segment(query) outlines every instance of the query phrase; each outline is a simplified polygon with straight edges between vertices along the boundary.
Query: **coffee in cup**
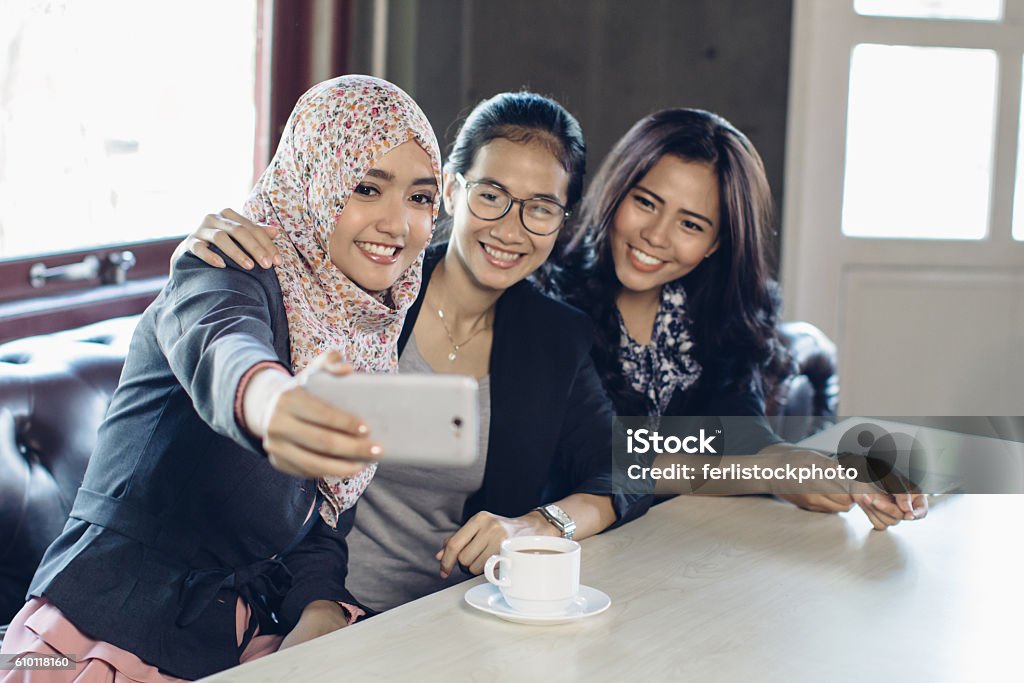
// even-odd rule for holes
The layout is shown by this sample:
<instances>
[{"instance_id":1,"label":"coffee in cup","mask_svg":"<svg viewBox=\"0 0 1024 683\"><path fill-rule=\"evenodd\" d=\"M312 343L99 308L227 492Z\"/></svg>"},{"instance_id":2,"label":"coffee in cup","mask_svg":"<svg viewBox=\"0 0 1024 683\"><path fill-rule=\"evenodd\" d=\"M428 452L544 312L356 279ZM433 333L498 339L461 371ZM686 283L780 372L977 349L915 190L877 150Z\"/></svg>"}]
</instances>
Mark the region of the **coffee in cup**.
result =
<instances>
[{"instance_id":1,"label":"coffee in cup","mask_svg":"<svg viewBox=\"0 0 1024 683\"><path fill-rule=\"evenodd\" d=\"M501 545L500 555L491 556L487 561L484 572L488 581L498 587L510 608L525 614L554 614L566 611L579 591L580 546L577 542L559 537L537 536L507 538Z\"/></svg>"},{"instance_id":2,"label":"coffee in cup","mask_svg":"<svg viewBox=\"0 0 1024 683\"><path fill-rule=\"evenodd\" d=\"M559 554L565 551L560 550L546 549L536 548L530 548L517 551L524 554L543 555L555 554Z\"/></svg>"}]
</instances>

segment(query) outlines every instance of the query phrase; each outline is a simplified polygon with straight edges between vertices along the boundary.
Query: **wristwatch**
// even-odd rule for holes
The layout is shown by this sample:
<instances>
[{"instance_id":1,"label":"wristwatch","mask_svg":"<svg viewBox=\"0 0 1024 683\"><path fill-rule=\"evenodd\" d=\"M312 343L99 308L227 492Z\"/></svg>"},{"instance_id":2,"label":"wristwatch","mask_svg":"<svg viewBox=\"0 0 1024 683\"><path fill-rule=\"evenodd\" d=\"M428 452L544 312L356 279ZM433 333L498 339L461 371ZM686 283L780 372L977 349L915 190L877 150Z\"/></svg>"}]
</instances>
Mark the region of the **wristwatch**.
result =
<instances>
[{"instance_id":1,"label":"wristwatch","mask_svg":"<svg viewBox=\"0 0 1024 683\"><path fill-rule=\"evenodd\" d=\"M547 520L561 532L562 537L567 539L572 540L576 528L576 524L570 516L561 508L553 503L535 508L535 511L539 511Z\"/></svg>"}]
</instances>

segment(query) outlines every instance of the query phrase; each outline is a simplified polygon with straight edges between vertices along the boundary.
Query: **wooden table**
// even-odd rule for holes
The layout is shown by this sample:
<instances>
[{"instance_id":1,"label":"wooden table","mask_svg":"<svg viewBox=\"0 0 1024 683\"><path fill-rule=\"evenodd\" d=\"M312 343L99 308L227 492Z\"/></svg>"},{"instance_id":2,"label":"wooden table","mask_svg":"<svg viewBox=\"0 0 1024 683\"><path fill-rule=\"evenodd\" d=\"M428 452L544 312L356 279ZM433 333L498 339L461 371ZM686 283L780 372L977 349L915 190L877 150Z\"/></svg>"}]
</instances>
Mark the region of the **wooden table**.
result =
<instances>
[{"instance_id":1,"label":"wooden table","mask_svg":"<svg viewBox=\"0 0 1024 683\"><path fill-rule=\"evenodd\" d=\"M1024 495L937 497L928 518L876 533L858 510L839 516L808 513L769 498L677 498L654 508L645 518L583 542L582 582L608 592L614 604L603 615L553 627L510 624L473 609L462 601L466 589L484 580L479 578L419 600L333 634L220 674L215 681L532 681L735 681L929 681L1024 680Z\"/></svg>"}]
</instances>

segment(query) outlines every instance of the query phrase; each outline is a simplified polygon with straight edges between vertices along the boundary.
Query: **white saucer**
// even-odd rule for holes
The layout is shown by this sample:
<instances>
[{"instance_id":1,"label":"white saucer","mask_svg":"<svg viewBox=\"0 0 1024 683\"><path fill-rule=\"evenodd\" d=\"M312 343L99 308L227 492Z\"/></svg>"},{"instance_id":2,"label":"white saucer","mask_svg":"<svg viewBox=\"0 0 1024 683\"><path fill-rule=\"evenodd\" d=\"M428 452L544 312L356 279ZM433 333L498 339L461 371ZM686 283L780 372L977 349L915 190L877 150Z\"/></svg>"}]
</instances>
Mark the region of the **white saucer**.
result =
<instances>
[{"instance_id":1,"label":"white saucer","mask_svg":"<svg viewBox=\"0 0 1024 683\"><path fill-rule=\"evenodd\" d=\"M574 621L596 615L606 610L611 604L611 598L601 591L581 584L579 594L564 612L548 615L535 615L525 614L512 610L503 598L499 588L489 583L483 583L469 589L465 594L465 600L470 606L511 622L536 625L552 625Z\"/></svg>"}]
</instances>

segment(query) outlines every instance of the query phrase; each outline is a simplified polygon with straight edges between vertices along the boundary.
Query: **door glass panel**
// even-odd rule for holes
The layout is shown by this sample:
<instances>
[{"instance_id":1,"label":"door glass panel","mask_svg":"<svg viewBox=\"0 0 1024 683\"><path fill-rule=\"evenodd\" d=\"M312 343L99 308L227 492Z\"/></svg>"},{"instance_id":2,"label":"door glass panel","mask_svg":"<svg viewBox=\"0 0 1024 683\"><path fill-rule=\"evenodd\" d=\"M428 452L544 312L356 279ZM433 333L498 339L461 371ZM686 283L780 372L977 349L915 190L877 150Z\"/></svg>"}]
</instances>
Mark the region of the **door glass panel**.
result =
<instances>
[{"instance_id":1,"label":"door glass panel","mask_svg":"<svg viewBox=\"0 0 1024 683\"><path fill-rule=\"evenodd\" d=\"M997 57L993 50L960 49L859 44L854 48L851 62L842 219L842 233L853 237L980 240L987 234L995 120Z\"/></svg>"},{"instance_id":2,"label":"door glass panel","mask_svg":"<svg viewBox=\"0 0 1024 683\"><path fill-rule=\"evenodd\" d=\"M1001 20L1003 13L1003 0L855 0L854 7L856 12L863 15L894 17L980 20Z\"/></svg>"}]
</instances>

